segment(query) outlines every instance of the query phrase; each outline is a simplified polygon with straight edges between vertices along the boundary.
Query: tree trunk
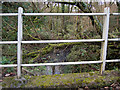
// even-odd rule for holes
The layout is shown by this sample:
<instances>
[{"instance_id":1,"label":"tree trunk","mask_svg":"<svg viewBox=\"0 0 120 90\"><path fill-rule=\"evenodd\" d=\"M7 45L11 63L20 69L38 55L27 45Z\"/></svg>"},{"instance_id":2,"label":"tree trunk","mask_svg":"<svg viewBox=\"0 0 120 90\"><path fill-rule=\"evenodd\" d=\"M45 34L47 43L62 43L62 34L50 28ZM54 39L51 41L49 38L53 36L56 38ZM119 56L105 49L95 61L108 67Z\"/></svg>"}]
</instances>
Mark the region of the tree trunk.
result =
<instances>
[{"instance_id":1,"label":"tree trunk","mask_svg":"<svg viewBox=\"0 0 120 90\"><path fill-rule=\"evenodd\" d=\"M118 16L118 28L120 31L120 16ZM120 2L117 2L118 9L118 13L120 13Z\"/></svg>"},{"instance_id":2,"label":"tree trunk","mask_svg":"<svg viewBox=\"0 0 120 90\"><path fill-rule=\"evenodd\" d=\"M92 13L91 8L84 2L54 2L57 3L66 4L73 5L77 6L82 12L87 13ZM102 36L102 25L99 21L96 16L89 16L90 20L91 19L93 27L94 25L96 29L98 34Z\"/></svg>"}]
</instances>

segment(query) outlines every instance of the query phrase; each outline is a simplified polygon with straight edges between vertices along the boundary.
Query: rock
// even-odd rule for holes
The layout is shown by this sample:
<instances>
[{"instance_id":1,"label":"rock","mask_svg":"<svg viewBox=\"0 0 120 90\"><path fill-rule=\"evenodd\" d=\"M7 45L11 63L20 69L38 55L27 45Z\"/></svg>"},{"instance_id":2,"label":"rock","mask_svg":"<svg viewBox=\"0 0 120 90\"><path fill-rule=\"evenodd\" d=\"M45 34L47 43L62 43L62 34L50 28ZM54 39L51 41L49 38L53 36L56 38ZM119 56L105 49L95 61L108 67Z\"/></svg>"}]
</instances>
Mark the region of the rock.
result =
<instances>
[{"instance_id":1,"label":"rock","mask_svg":"<svg viewBox=\"0 0 120 90\"><path fill-rule=\"evenodd\" d=\"M104 87L104 90L109 90L109 87Z\"/></svg>"},{"instance_id":2,"label":"rock","mask_svg":"<svg viewBox=\"0 0 120 90\"><path fill-rule=\"evenodd\" d=\"M115 90L120 90L120 86L116 86Z\"/></svg>"},{"instance_id":3,"label":"rock","mask_svg":"<svg viewBox=\"0 0 120 90\"><path fill-rule=\"evenodd\" d=\"M84 90L88 90L90 89L86 86Z\"/></svg>"}]
</instances>

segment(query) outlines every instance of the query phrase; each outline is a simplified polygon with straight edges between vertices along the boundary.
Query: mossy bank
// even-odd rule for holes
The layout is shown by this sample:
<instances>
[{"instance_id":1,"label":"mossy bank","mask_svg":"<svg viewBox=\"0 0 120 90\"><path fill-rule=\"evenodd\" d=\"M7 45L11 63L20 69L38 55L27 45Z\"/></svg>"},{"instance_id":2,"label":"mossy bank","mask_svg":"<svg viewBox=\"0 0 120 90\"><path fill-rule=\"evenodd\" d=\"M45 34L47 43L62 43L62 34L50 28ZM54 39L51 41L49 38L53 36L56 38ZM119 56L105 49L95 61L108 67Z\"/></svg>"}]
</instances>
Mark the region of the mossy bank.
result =
<instances>
[{"instance_id":1,"label":"mossy bank","mask_svg":"<svg viewBox=\"0 0 120 90\"><path fill-rule=\"evenodd\" d=\"M120 71L116 70L118 71L113 70L111 71L105 71L104 75L100 75L99 72L95 72L79 73L72 73L68 74L50 75L34 76L28 76L26 75L21 78L22 79L18 79L15 77L7 77L3 78L3 82L2 84L3 88L26 88L24 87L30 88L28 87L37 88L35 87L40 88L75 88L88 86L90 88L100 88L105 86L109 86L113 83L117 83L116 82L120 83Z\"/></svg>"}]
</instances>

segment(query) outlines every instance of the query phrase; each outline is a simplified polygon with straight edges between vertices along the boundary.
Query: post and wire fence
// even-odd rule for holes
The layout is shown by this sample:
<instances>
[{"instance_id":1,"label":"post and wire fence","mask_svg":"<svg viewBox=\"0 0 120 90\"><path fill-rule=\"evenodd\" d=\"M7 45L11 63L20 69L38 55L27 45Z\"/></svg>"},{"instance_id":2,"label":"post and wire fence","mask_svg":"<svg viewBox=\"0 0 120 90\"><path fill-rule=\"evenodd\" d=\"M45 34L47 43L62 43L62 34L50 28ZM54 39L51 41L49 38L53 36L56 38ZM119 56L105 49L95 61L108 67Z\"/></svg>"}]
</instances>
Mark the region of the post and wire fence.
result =
<instances>
[{"instance_id":1,"label":"post and wire fence","mask_svg":"<svg viewBox=\"0 0 120 90\"><path fill-rule=\"evenodd\" d=\"M118 38L108 39L109 22L110 15L120 15L120 13L114 13L110 14L110 9L111 8L107 7L104 9L104 13L23 13L23 8L21 7L18 8L18 13L0 13L0 16L18 16L18 28L17 41L0 41L0 44L17 44L17 64L10 64L0 65L0 67L17 67L17 77L20 78L21 76L21 67L26 66L26 67L29 66L48 66L65 65L69 65L86 64L94 64L98 63L101 64L101 73L102 75L105 70L105 66L107 62L120 62L120 59L108 60L106 60L107 53L107 49L108 41L120 41L120 38ZM23 16L103 16L104 18L103 24L103 28L102 39L86 39L70 40L47 40L31 41L24 41L22 40L23 30ZM85 42L83 43L90 42L101 42L101 53L100 60L96 61L89 61L73 62L66 62L50 63L46 63L30 64L22 64L22 44L26 44L39 43L67 43L70 42L68 43L77 42Z\"/></svg>"}]
</instances>

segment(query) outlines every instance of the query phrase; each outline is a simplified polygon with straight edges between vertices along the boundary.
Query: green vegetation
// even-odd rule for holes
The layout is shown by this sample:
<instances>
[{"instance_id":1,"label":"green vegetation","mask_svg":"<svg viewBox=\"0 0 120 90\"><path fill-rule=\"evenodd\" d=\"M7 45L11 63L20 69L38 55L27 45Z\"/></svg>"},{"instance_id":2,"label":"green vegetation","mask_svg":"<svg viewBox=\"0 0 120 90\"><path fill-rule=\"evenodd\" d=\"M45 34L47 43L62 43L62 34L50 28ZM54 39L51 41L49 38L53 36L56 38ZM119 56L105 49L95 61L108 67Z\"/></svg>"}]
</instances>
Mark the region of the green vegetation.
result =
<instances>
[{"instance_id":1,"label":"green vegetation","mask_svg":"<svg viewBox=\"0 0 120 90\"><path fill-rule=\"evenodd\" d=\"M23 40L55 40L82 39L96 39L101 38L102 33L103 17L101 16L23 16ZM22 44L22 63L26 64L29 63L38 63L57 62L68 62L81 61L100 60L101 43L59 43L51 44L53 43L49 44ZM3 13L7 13L18 12L18 7L23 7L24 11L24 12L31 13L46 13L50 12L51 13L85 13L100 12L104 12L103 9L105 8L107 4L101 5L103 6L98 5L98 3L94 3L72 2L73 3L67 2L44 2L35 3L31 2L27 3L19 2L21 3L8 2L4 2L2 6L3 6ZM4 41L9 40L13 41L17 40L17 17L3 17L2 19L3 23L2 30L2 40ZM101 64L94 64L90 65L76 65L60 66L59 74L60 73L76 73L92 71L99 71L100 65ZM3 59L0 63L4 64L8 63L9 64L17 64L16 45L3 45L3 54L2 52ZM108 46L107 57L108 60L113 59L119 59L120 57L120 43L118 42L108 42ZM111 17L110 18L110 23L109 38L119 38L120 34L119 31L120 33L119 23L115 23L120 21L119 20L116 15ZM46 74L47 70L47 66L39 67L24 67L25 70L29 70L27 71L36 75L41 75ZM111 70L113 69L118 70L119 68L119 63L107 63L106 68L106 69ZM117 4L110 4L110 3L107 5L111 7L111 12L119 12L119 3ZM53 75L56 69L56 67L52 67L53 71L51 71ZM4 73L5 75L6 70L6 68ZM15 69L14 71L16 71L16 67ZM92 9L95 8L95 10ZM22 73L25 74L27 73Z\"/></svg>"},{"instance_id":2,"label":"green vegetation","mask_svg":"<svg viewBox=\"0 0 120 90\"><path fill-rule=\"evenodd\" d=\"M88 87L93 89L94 88L100 88L105 86L109 86L114 83L119 82L120 84L120 77L119 79L120 73L120 71L115 71L115 70L113 71L105 71L104 75L103 76L99 75L99 72L95 72L81 73L74 73L54 75L47 75L35 76L31 76L25 75L21 80L17 79L15 78L17 77L9 77L3 78L4 82L2 83L4 88L5 86L6 88L10 87L16 87L20 88L29 87L34 88L32 87L41 88L52 88L50 87L55 88L75 88L88 86Z\"/></svg>"}]
</instances>

